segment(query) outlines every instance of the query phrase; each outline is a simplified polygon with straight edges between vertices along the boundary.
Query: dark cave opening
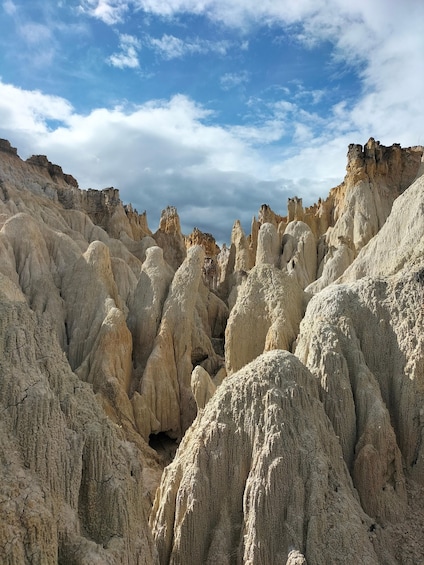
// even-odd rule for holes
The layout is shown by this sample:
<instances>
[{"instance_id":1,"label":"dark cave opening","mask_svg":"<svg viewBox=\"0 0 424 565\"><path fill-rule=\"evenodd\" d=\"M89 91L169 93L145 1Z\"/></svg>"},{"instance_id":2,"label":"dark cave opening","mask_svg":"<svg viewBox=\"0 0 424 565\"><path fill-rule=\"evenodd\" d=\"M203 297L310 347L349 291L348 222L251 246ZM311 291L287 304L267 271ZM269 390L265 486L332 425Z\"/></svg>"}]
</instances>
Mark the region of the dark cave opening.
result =
<instances>
[{"instance_id":1,"label":"dark cave opening","mask_svg":"<svg viewBox=\"0 0 424 565\"><path fill-rule=\"evenodd\" d=\"M149 445L159 456L165 465L167 465L174 459L178 446L178 441L170 437L164 432L160 432L156 434L152 433L149 437Z\"/></svg>"}]
</instances>

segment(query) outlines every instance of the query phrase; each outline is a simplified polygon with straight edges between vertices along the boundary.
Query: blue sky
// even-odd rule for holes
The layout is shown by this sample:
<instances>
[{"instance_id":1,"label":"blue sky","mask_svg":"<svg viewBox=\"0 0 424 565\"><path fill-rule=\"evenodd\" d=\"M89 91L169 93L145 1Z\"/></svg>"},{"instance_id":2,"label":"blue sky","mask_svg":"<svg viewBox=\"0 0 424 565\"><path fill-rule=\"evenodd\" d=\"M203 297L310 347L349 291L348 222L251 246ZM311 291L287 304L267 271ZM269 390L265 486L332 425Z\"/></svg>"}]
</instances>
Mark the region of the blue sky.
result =
<instances>
[{"instance_id":1,"label":"blue sky","mask_svg":"<svg viewBox=\"0 0 424 565\"><path fill-rule=\"evenodd\" d=\"M0 136L9 139L23 158L42 153L78 179L81 188L119 187L122 200L147 213L150 229L156 231L161 210L170 204L177 207L185 234L195 227L214 234L219 242L229 242L233 221L240 219L247 233L261 203L268 203L277 213L285 213L287 197L298 195L309 205L327 194L344 176L348 143L365 143L371 135L385 144L424 145L424 2L420 0L261 0L0 0Z\"/></svg>"}]
</instances>

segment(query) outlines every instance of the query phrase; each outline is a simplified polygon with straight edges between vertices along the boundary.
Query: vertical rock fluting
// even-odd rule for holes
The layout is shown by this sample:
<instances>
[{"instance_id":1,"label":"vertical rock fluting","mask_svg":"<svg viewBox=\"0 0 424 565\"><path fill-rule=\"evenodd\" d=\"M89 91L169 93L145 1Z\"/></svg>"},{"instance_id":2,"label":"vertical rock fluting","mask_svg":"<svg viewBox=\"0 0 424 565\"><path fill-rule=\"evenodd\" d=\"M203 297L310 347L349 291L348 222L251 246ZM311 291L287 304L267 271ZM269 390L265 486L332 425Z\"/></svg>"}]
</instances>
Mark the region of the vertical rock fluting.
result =
<instances>
[{"instance_id":1,"label":"vertical rock fluting","mask_svg":"<svg viewBox=\"0 0 424 565\"><path fill-rule=\"evenodd\" d=\"M164 304L162 318L152 351L147 361L138 391L134 395L132 400L137 424L140 434L147 439L151 433L165 432L172 437L180 439L196 415L196 406L190 385L192 367L191 354L193 329L198 288L201 281L204 252L201 247L196 246L189 249L186 259L175 274L170 287L168 296Z\"/></svg>"},{"instance_id":2,"label":"vertical rock fluting","mask_svg":"<svg viewBox=\"0 0 424 565\"><path fill-rule=\"evenodd\" d=\"M325 235L325 244L327 251L323 258L321 269L322 280L308 289L316 292L340 276L345 265L350 257L354 257L381 229L390 213L394 201L414 180L419 169L423 152L423 147L413 147L402 149L397 143L388 148L371 138L364 146L356 145L349 145L346 175L342 184L331 191L329 197L321 205L331 210L329 216L331 220ZM337 251L342 247L343 257ZM349 253L349 248L354 253Z\"/></svg>"},{"instance_id":3,"label":"vertical rock fluting","mask_svg":"<svg viewBox=\"0 0 424 565\"><path fill-rule=\"evenodd\" d=\"M287 352L273 351L263 355L224 381L184 437L175 459L165 470L157 493L150 520L162 564L212 563L229 564L234 562L254 564L295 562L303 556L308 563L364 563L377 565L379 561L370 539L368 530L372 523L361 508L342 457L340 445L318 398L317 382L297 358Z\"/></svg>"},{"instance_id":4,"label":"vertical rock fluting","mask_svg":"<svg viewBox=\"0 0 424 565\"><path fill-rule=\"evenodd\" d=\"M272 223L281 233L290 234L289 226L300 222L308 225L318 244L318 262L316 271L313 276L303 277L299 265L297 268L300 279L309 280L307 291L316 293L338 278L353 261L360 251L381 229L390 213L393 203L415 179L420 169L423 152L422 146L402 148L398 143L386 148L372 138L364 145L350 145L348 151L346 173L343 183L330 191L328 198L304 209L300 198L295 197L288 200L288 217L277 216L266 204L262 206L259 213L259 233L265 223ZM251 231L256 240L258 236ZM287 266L291 268L291 263L287 262Z\"/></svg>"},{"instance_id":5,"label":"vertical rock fluting","mask_svg":"<svg viewBox=\"0 0 424 565\"><path fill-rule=\"evenodd\" d=\"M310 302L302 324L296 353L320 380L322 388L321 395L328 414L342 443L346 460L351 469L363 505L367 512L381 522L399 520L405 510L405 477L423 482L424 473L424 427L422 422L424 347L422 331L424 294L422 290L421 274L424 270L422 237L423 225L423 177L419 177L409 189L397 199L385 224L376 237L362 251L340 280L349 282L331 287L315 296Z\"/></svg>"},{"instance_id":6,"label":"vertical rock fluting","mask_svg":"<svg viewBox=\"0 0 424 565\"><path fill-rule=\"evenodd\" d=\"M1 417L0 435L2 444L0 499L0 559L3 564L22 563L55 564L59 562L76 563L101 562L111 564L154 563L157 558L146 526L146 504L143 489L140 461L134 449L120 439L116 429L104 415L90 387L73 374L57 343L55 334L43 318L30 311L23 296L3 284L0 293L0 389Z\"/></svg>"},{"instance_id":7,"label":"vertical rock fluting","mask_svg":"<svg viewBox=\"0 0 424 565\"><path fill-rule=\"evenodd\" d=\"M398 411L389 400L395 396L399 399L399 387L403 388L409 399L412 391L406 392L410 385L406 382L400 383L397 374L403 355L395 337L390 330L390 316L383 305L387 299L385 285L367 281L355 288L337 288L328 293L324 291L311 301L302 324L296 353L318 378L321 384L321 397L326 411L341 442L346 463L350 469L364 510L381 524L402 517L406 509L405 479L402 467L402 455L398 445L397 430L392 425ZM396 369L393 373L389 366Z\"/></svg>"},{"instance_id":8,"label":"vertical rock fluting","mask_svg":"<svg viewBox=\"0 0 424 565\"><path fill-rule=\"evenodd\" d=\"M162 210L159 228L153 236L158 246L162 248L166 262L171 265L174 270L177 270L184 260L186 256L186 248L184 238L181 232L180 220L176 208L172 206L168 206L166 209Z\"/></svg>"},{"instance_id":9,"label":"vertical rock fluting","mask_svg":"<svg viewBox=\"0 0 424 565\"><path fill-rule=\"evenodd\" d=\"M213 238L194 230L187 255L175 208L165 210L155 239L149 236L146 220L130 208L124 208L115 189L82 193L72 178L41 155L24 164L11 146L0 142L0 541L0 562L8 564L62 563L153 564L159 561L146 523L149 497L156 487L160 456L147 446L165 443L170 453L181 439L177 458L165 471L150 519L162 563L282 563L288 565L336 563L421 563L419 494L424 475L423 376L424 372L423 177L405 190L416 171L423 149L385 148L372 139L364 146L350 146L346 181L312 209L304 209L300 199L292 199L286 219L263 206L248 238L236 222L231 247L215 258L222 270L215 283L203 252L211 259L216 250ZM230 307L226 336L227 378L223 363L223 338ZM318 293L310 302L298 336L308 291ZM356 257L337 284L317 292L340 275ZM295 348L297 357L280 350ZM310 285L317 272L322 282ZM407 492L418 496L413 506Z\"/></svg>"},{"instance_id":10,"label":"vertical rock fluting","mask_svg":"<svg viewBox=\"0 0 424 565\"><path fill-rule=\"evenodd\" d=\"M290 350L291 346L297 335L299 326L303 313L303 293L295 278L289 276L288 271L282 271L269 264L254 266L238 294L237 300L229 316L225 334L226 369L229 374L238 370L263 352L273 349L283 349Z\"/></svg>"}]
</instances>

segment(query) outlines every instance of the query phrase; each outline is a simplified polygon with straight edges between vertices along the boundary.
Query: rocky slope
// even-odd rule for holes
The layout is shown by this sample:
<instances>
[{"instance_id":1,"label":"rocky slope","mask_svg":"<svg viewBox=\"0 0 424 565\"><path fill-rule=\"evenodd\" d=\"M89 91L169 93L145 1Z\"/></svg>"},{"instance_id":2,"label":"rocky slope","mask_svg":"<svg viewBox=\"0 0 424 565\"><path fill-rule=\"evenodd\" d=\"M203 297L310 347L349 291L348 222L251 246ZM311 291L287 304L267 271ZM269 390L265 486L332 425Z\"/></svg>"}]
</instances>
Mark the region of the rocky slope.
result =
<instances>
[{"instance_id":1,"label":"rocky slope","mask_svg":"<svg viewBox=\"0 0 424 565\"><path fill-rule=\"evenodd\" d=\"M80 190L77 181L42 155L22 161L7 141L0 141L0 440L2 448L0 494L0 562L7 564L36 563L179 564L390 564L417 565L423 563L424 491L424 181L421 148L384 147L372 139L364 146L349 146L346 180L315 206L304 209L300 199L290 199L286 217L263 205L248 237L235 221L230 247L219 250L212 236L196 229L184 237L175 207L164 209L157 232L149 230L146 216L121 203L117 189Z\"/></svg>"}]
</instances>

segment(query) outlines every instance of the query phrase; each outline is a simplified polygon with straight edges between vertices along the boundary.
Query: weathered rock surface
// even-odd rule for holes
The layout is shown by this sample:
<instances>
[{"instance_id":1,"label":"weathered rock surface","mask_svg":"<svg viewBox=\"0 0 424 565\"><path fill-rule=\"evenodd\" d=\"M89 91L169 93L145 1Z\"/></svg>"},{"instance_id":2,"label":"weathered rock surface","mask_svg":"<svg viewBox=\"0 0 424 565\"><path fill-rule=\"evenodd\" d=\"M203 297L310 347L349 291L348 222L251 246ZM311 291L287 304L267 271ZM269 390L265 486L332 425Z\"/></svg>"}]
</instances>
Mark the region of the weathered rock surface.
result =
<instances>
[{"instance_id":1,"label":"weathered rock surface","mask_svg":"<svg viewBox=\"0 0 424 565\"><path fill-rule=\"evenodd\" d=\"M363 250L353 264L343 275L340 280L344 281L355 280L367 275L371 276L390 275L395 274L408 265L412 269L414 265L419 264L424 254L424 176L420 176L394 203L391 214L379 233Z\"/></svg>"},{"instance_id":2,"label":"weathered rock surface","mask_svg":"<svg viewBox=\"0 0 424 565\"><path fill-rule=\"evenodd\" d=\"M283 249L281 260L281 266L285 266L289 273L293 274L302 288L306 287L316 279L317 273L317 246L315 237L308 225L301 221L290 221L286 228L282 239Z\"/></svg>"},{"instance_id":3,"label":"weathered rock surface","mask_svg":"<svg viewBox=\"0 0 424 565\"><path fill-rule=\"evenodd\" d=\"M58 344L55 333L43 317L30 310L23 294L2 276L0 291L0 396L1 412L0 440L2 448L0 495L0 561L5 564L20 563L54 564L59 563L152 563L156 562L155 551L146 523L147 506L142 477L142 461L134 446L127 442L101 409L90 386L73 374Z\"/></svg>"},{"instance_id":4,"label":"weathered rock surface","mask_svg":"<svg viewBox=\"0 0 424 565\"><path fill-rule=\"evenodd\" d=\"M263 355L237 373L226 379L185 435L174 460L165 470L152 511L151 524L162 564L213 563L296 563L302 553L309 564L322 563L380 563L368 532L372 522L362 510L343 459L339 442L318 398L317 382L300 361L288 352L274 351Z\"/></svg>"},{"instance_id":5,"label":"weathered rock surface","mask_svg":"<svg viewBox=\"0 0 424 565\"><path fill-rule=\"evenodd\" d=\"M423 335L424 297L424 181L421 148L384 147L373 141L349 149L346 180L315 206L305 209L300 198L290 199L286 218L263 205L248 237L236 221L230 246L219 251L212 236L195 229L187 239L182 235L177 212L172 206L163 211L159 229L152 238L145 215L123 205L115 188L81 191L76 181L42 155L22 161L8 142L0 140L0 563L145 564L165 563L241 563L417 565L423 563L424 491L424 339ZM179 443L178 456L165 472L151 515L159 556L146 521L164 466L172 461Z\"/></svg>"},{"instance_id":6,"label":"weathered rock surface","mask_svg":"<svg viewBox=\"0 0 424 565\"><path fill-rule=\"evenodd\" d=\"M176 208L169 205L166 209L162 210L159 228L153 236L157 243L163 250L165 260L176 270L182 263L186 256L186 248L184 238L181 232L180 220Z\"/></svg>"},{"instance_id":7,"label":"weathered rock surface","mask_svg":"<svg viewBox=\"0 0 424 565\"><path fill-rule=\"evenodd\" d=\"M165 302L160 327L140 383L139 394L134 395L133 400L138 430L146 440L151 433L165 432L171 437L180 438L194 419L196 414L196 404L191 390L190 381L192 369L191 356L192 335L198 286L201 282L201 271L205 254L201 247L197 246L190 249L184 262L177 271L172 281L168 296Z\"/></svg>"},{"instance_id":8,"label":"weathered rock surface","mask_svg":"<svg viewBox=\"0 0 424 565\"><path fill-rule=\"evenodd\" d=\"M303 313L303 293L296 280L285 271L280 270L272 265L264 264L254 267L250 272L237 297L237 301L230 314L225 335L226 366L228 374L238 370L265 351L276 349L284 349L289 350L297 335L299 326Z\"/></svg>"}]
</instances>

